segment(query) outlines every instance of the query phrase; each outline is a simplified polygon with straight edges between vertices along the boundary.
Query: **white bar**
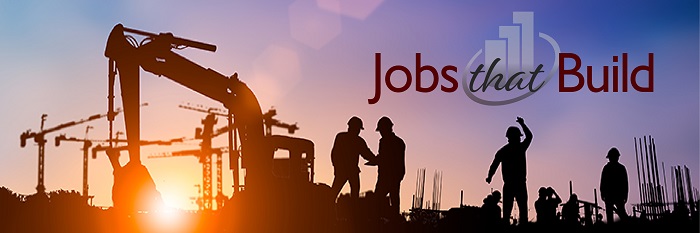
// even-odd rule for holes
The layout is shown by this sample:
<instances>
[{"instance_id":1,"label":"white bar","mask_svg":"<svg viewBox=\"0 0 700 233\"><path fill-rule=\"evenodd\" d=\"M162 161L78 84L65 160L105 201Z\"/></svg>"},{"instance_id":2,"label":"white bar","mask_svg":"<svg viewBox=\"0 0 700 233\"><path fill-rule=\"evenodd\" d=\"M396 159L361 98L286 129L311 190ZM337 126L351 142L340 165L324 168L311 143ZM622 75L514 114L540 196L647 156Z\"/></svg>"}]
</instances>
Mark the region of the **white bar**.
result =
<instances>
[{"instance_id":1,"label":"white bar","mask_svg":"<svg viewBox=\"0 0 700 233\"><path fill-rule=\"evenodd\" d=\"M521 62L522 66L522 71L528 72L534 70L534 12L513 12L513 23L520 24L522 25L522 58Z\"/></svg>"},{"instance_id":2,"label":"white bar","mask_svg":"<svg viewBox=\"0 0 700 233\"><path fill-rule=\"evenodd\" d=\"M506 70L506 40L485 40L485 58L484 69L486 73L493 62L496 58L500 58L502 60L493 68L496 73L492 74L492 76L498 73L504 74Z\"/></svg>"},{"instance_id":3,"label":"white bar","mask_svg":"<svg viewBox=\"0 0 700 233\"><path fill-rule=\"evenodd\" d=\"M507 38L507 68L509 76L516 73L521 71L520 60L521 60L520 51L520 26L499 26L499 38Z\"/></svg>"}]
</instances>

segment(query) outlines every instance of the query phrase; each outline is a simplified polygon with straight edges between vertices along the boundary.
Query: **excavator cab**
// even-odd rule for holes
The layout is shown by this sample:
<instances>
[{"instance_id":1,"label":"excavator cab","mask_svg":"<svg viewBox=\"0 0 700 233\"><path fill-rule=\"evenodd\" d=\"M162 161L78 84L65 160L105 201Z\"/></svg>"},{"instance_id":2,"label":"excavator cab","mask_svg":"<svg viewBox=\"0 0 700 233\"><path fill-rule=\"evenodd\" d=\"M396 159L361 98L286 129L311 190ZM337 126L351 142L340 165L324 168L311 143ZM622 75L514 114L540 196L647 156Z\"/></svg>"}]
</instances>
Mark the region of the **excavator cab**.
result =
<instances>
[{"instance_id":1,"label":"excavator cab","mask_svg":"<svg viewBox=\"0 0 700 233\"><path fill-rule=\"evenodd\" d=\"M268 139L275 151L283 150L287 152L289 156L281 158L274 158L273 167L273 174L279 178L288 179L292 182L304 182L313 183L314 171L314 145L312 141L306 139L289 137L280 135L273 135L268 137Z\"/></svg>"}]
</instances>

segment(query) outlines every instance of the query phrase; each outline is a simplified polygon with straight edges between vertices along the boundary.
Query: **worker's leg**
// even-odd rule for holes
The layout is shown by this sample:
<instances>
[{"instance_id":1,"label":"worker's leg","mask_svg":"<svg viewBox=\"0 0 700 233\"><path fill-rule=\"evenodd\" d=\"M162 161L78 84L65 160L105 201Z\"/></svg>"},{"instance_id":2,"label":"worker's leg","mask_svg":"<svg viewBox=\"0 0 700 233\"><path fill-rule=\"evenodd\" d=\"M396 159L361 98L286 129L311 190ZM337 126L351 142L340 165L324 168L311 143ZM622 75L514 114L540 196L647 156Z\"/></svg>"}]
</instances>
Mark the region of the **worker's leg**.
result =
<instances>
[{"instance_id":1,"label":"worker's leg","mask_svg":"<svg viewBox=\"0 0 700 233\"><path fill-rule=\"evenodd\" d=\"M386 201L386 197L389 192L388 181L384 178L379 177L377 181L374 192L374 205L375 210L370 213L372 217L378 219L378 217L385 215L388 204Z\"/></svg>"},{"instance_id":2,"label":"worker's leg","mask_svg":"<svg viewBox=\"0 0 700 233\"><path fill-rule=\"evenodd\" d=\"M512 211L513 205L514 196L512 188L510 184L508 184L504 183L503 188L503 219L504 219L506 223L510 223L510 216Z\"/></svg>"},{"instance_id":3,"label":"worker's leg","mask_svg":"<svg viewBox=\"0 0 700 233\"><path fill-rule=\"evenodd\" d=\"M400 214L400 180L396 181L393 181L389 190L390 199L392 214Z\"/></svg>"},{"instance_id":4,"label":"worker's leg","mask_svg":"<svg viewBox=\"0 0 700 233\"><path fill-rule=\"evenodd\" d=\"M336 173L331 188L333 195L334 199L338 197L338 195L344 186L347 180L348 180L346 175Z\"/></svg>"},{"instance_id":5,"label":"worker's leg","mask_svg":"<svg viewBox=\"0 0 700 233\"><path fill-rule=\"evenodd\" d=\"M628 217L626 211L625 206L624 208L625 203L621 201L619 201L615 203L615 210L620 219L620 220L624 220Z\"/></svg>"},{"instance_id":6,"label":"worker's leg","mask_svg":"<svg viewBox=\"0 0 700 233\"><path fill-rule=\"evenodd\" d=\"M605 201L606 215L606 222L609 223L613 223L614 221L614 217L613 215L615 207L613 203L609 201Z\"/></svg>"},{"instance_id":7,"label":"worker's leg","mask_svg":"<svg viewBox=\"0 0 700 233\"><path fill-rule=\"evenodd\" d=\"M527 188L526 183L522 182L524 183L517 184L517 190L515 194L515 198L517 202L519 211L519 221L520 223L524 223L528 222L528 199Z\"/></svg>"},{"instance_id":8,"label":"worker's leg","mask_svg":"<svg viewBox=\"0 0 700 233\"><path fill-rule=\"evenodd\" d=\"M376 195L378 197L386 197L386 196L389 192L389 191L386 179L379 177L375 186L374 195Z\"/></svg>"},{"instance_id":9,"label":"worker's leg","mask_svg":"<svg viewBox=\"0 0 700 233\"><path fill-rule=\"evenodd\" d=\"M355 199L359 198L360 186L359 173L355 173L357 174L352 174L348 176L348 179L347 179L350 185L351 191L351 196L354 200Z\"/></svg>"}]
</instances>

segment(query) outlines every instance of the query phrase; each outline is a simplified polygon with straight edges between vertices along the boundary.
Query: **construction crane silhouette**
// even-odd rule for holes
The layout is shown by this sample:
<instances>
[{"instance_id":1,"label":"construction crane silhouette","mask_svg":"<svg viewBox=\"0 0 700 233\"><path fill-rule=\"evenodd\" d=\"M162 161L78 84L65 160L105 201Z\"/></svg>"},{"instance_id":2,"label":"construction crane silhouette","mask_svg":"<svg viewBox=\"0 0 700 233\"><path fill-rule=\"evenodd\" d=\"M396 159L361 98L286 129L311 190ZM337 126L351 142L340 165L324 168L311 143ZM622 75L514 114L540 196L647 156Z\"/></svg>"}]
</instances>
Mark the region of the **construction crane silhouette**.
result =
<instances>
[{"instance_id":1,"label":"construction crane silhouette","mask_svg":"<svg viewBox=\"0 0 700 233\"><path fill-rule=\"evenodd\" d=\"M227 117L228 121L228 125L218 129L214 133L212 137L214 137L231 131L231 129L235 129L230 112L222 109L212 107L208 107L199 104L195 105L190 103L187 103L179 105L180 108L221 116ZM234 148L229 155L230 168L233 172L233 182L234 194L242 188L239 184L238 167L239 166L240 152L237 145L237 133L235 132L229 134L229 147ZM262 115L263 124L265 127L265 136L272 136L272 128L273 126L286 129L289 134L294 134L299 128L296 123L292 124L284 123L274 118L277 114L276 109L272 108Z\"/></svg>"},{"instance_id":2,"label":"construction crane silhouette","mask_svg":"<svg viewBox=\"0 0 700 233\"><path fill-rule=\"evenodd\" d=\"M274 118L277 114L276 109L272 108L263 114L263 123L265 127L265 134L269 136L272 134L272 126L281 128L286 129L289 134L294 134L296 130L300 130L296 123L292 124L282 122ZM226 110L210 107L203 106L198 104L196 105L187 103L177 106L184 109L186 109L216 115L226 117L230 117ZM227 129L222 128L223 131ZM224 131L223 133L228 131Z\"/></svg>"},{"instance_id":3,"label":"construction crane silhouette","mask_svg":"<svg viewBox=\"0 0 700 233\"><path fill-rule=\"evenodd\" d=\"M200 207L201 210L212 210L212 204L213 200L212 191L212 155L217 154L216 163L217 171L216 176L217 182L216 199L217 209L222 208L225 197L222 191L222 148L216 149L212 148L211 140L220 135L228 132L234 129L229 112L218 108L208 107L201 105L197 105L186 103L178 106L181 108L206 113L208 114L202 121L203 127L195 129L195 138L202 140L199 150L189 150L166 153L158 155L149 156L149 158L160 158L182 156L195 156L202 165L202 199ZM277 113L275 109L270 109L267 113L263 114L263 123L265 126L265 135L272 135L272 126L287 129L288 133L292 134L299 129L296 123L292 124L284 123L274 118ZM239 155L238 150L233 150L233 153L229 153L231 170L237 171ZM229 118L229 124L216 130L213 129L217 122L216 116L223 116ZM234 193L239 187L235 173L234 175Z\"/></svg>"},{"instance_id":4,"label":"construction crane silhouette","mask_svg":"<svg viewBox=\"0 0 700 233\"><path fill-rule=\"evenodd\" d=\"M44 129L44 125L48 114L42 114L41 119L41 123L39 132L32 132L30 129L24 132L20 136L20 145L23 149L26 145L27 139L34 139L38 146L38 183L36 188L38 193L45 194L44 175L44 169L45 147L46 142L45 135L49 133L55 132L63 129L105 117L106 117L110 114L96 114L88 117L88 118L70 122L64 123L48 129ZM116 109L111 115L115 115L123 111L120 109ZM142 106L147 106L147 103L139 105Z\"/></svg>"},{"instance_id":5,"label":"construction crane silhouette","mask_svg":"<svg viewBox=\"0 0 700 233\"><path fill-rule=\"evenodd\" d=\"M92 158L95 159L97 158L97 153L103 151L112 159L111 156L115 156L118 165L118 157L120 152L128 149L128 145L122 146L113 146L111 147L107 145L99 144L92 148ZM164 140L155 140L153 141L141 140L138 146L155 145L159 145L163 146L167 145L171 145L174 143L180 143L185 141L185 138L174 138L176 139ZM111 140L104 140L101 142L127 142L127 140L113 139Z\"/></svg>"},{"instance_id":6,"label":"construction crane silhouette","mask_svg":"<svg viewBox=\"0 0 700 233\"><path fill-rule=\"evenodd\" d=\"M212 154L209 154L201 149L184 150L180 151L162 153L148 156L148 158L163 158L187 156L194 156L198 158L198 162L202 164L202 185L198 186L201 192L201 196L197 201L200 210L211 211L213 208L213 203L216 199L216 209L219 210L222 208L226 198L222 191L222 154L228 152L228 148L211 148L210 152L217 155L216 158L216 192L217 194L215 200L212 194L212 162L211 160Z\"/></svg>"},{"instance_id":7,"label":"construction crane silhouette","mask_svg":"<svg viewBox=\"0 0 700 233\"><path fill-rule=\"evenodd\" d=\"M214 131L214 125L217 123L216 114L210 112L201 122L204 127L195 129L195 139L201 139L200 149L178 151L169 153L165 153L158 155L150 156L147 158L161 158L183 156L194 156L198 158L198 162L202 165L202 195L199 210L211 211L213 207L212 182L212 155L217 154L216 163L217 171L216 176L217 186L216 199L217 209L221 209L225 198L222 191L222 150L219 148L212 148L212 139L217 136L230 131L231 127L226 126Z\"/></svg>"}]
</instances>

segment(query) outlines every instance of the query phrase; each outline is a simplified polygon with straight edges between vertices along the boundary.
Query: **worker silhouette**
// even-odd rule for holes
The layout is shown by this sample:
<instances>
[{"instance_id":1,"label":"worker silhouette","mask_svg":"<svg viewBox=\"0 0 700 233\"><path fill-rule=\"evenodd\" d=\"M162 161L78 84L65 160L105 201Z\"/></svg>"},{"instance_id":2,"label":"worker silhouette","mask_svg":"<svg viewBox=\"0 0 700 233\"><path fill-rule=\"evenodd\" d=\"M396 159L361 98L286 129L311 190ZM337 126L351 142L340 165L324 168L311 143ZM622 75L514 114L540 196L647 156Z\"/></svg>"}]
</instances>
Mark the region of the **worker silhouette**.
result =
<instances>
[{"instance_id":1,"label":"worker silhouette","mask_svg":"<svg viewBox=\"0 0 700 233\"><path fill-rule=\"evenodd\" d=\"M378 178L374 192L378 200L382 200L389 193L391 215L400 216L400 184L405 174L405 142L393 132L393 123L388 117L384 116L378 121L376 130L382 135L379 144L378 154L375 159L371 160L367 165L378 165ZM380 207L383 204L379 203Z\"/></svg>"},{"instance_id":2,"label":"worker silhouette","mask_svg":"<svg viewBox=\"0 0 700 233\"><path fill-rule=\"evenodd\" d=\"M562 219L566 224L573 225L580 225L580 215L579 208L580 208L577 195L574 192L572 195L571 193L569 200L563 205L562 210Z\"/></svg>"},{"instance_id":3,"label":"worker silhouette","mask_svg":"<svg viewBox=\"0 0 700 233\"><path fill-rule=\"evenodd\" d=\"M500 224L501 220L501 208L497 205L501 200L501 194L498 190L494 191L485 198L484 197L483 203L481 207L482 220L483 220L482 224L487 228L493 227Z\"/></svg>"},{"instance_id":4,"label":"worker silhouette","mask_svg":"<svg viewBox=\"0 0 700 233\"><path fill-rule=\"evenodd\" d=\"M520 138L523 136L518 127L514 126L509 127L506 132L506 136L508 139L508 143L498 150L488 172L486 182L490 184L493 176L500 164L502 164L503 189L503 217L504 221L509 221L513 205L514 198L518 204L520 224L528 222L528 210L527 203L528 199L526 183L526 151L530 145L533 137L531 132L524 122L523 118L517 117L516 122L520 124L525 134L525 138L521 143Z\"/></svg>"},{"instance_id":5,"label":"worker silhouette","mask_svg":"<svg viewBox=\"0 0 700 233\"><path fill-rule=\"evenodd\" d=\"M608 152L606 157L610 160L603 168L601 176L600 189L601 197L605 204L607 223L613 223L613 211L615 211L622 221L627 217L625 206L628 196L628 178L625 166L619 163L620 152L617 148L613 147Z\"/></svg>"},{"instance_id":6,"label":"worker silhouette","mask_svg":"<svg viewBox=\"0 0 700 233\"><path fill-rule=\"evenodd\" d=\"M537 216L537 222L543 224L551 224L557 221L557 209L558 205L562 203L561 199L554 189L550 187L540 187L538 191L538 198L535 202L535 208Z\"/></svg>"},{"instance_id":7,"label":"worker silhouette","mask_svg":"<svg viewBox=\"0 0 700 233\"><path fill-rule=\"evenodd\" d=\"M360 169L358 165L360 155L366 160L369 161L375 157L367 145L365 140L359 136L360 131L364 129L362 120L358 116L354 116L349 119L347 132L341 132L336 135L331 153L331 158L334 169L334 180L331 188L335 199L338 195L346 182L350 183L351 193L351 198L356 199L359 197L360 184L359 177Z\"/></svg>"}]
</instances>

